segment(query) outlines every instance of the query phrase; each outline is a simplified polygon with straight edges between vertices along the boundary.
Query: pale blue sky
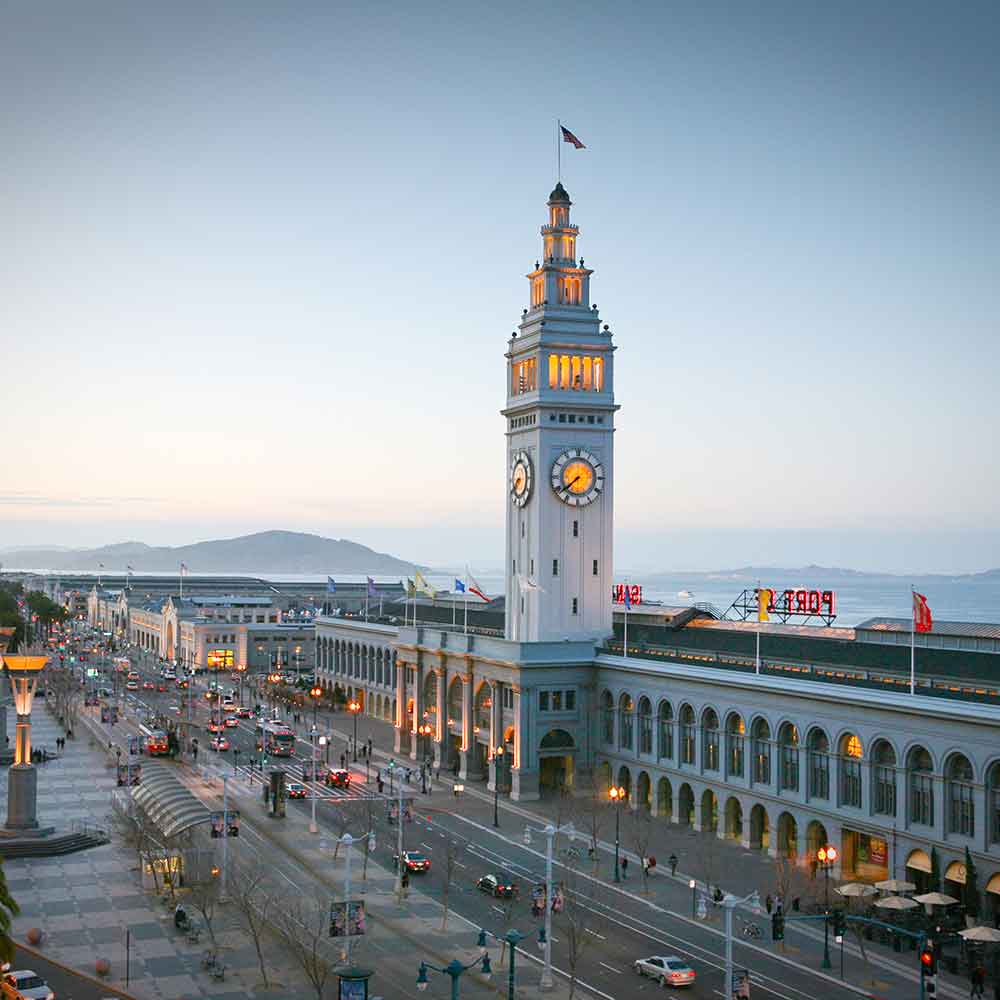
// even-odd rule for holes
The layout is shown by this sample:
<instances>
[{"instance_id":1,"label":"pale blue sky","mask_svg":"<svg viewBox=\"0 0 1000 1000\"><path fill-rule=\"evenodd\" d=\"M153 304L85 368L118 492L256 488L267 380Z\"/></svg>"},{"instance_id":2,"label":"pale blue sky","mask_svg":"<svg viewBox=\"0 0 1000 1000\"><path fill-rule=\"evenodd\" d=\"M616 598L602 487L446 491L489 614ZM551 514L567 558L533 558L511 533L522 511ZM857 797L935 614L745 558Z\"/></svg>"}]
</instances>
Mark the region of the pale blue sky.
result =
<instances>
[{"instance_id":1,"label":"pale blue sky","mask_svg":"<svg viewBox=\"0 0 1000 1000\"><path fill-rule=\"evenodd\" d=\"M277 526L348 537L425 562L502 562L504 348L524 305L553 174L557 115L589 146L564 149L564 173L598 305L617 336L617 560L620 569L712 568L753 562L818 562L902 571L983 569L1000 563L1000 401L996 360L1000 275L998 9L995 4L412 4L241 3L0 3L0 208L7 237L0 248L5 473L0 489L0 544L174 543Z\"/></svg>"}]
</instances>

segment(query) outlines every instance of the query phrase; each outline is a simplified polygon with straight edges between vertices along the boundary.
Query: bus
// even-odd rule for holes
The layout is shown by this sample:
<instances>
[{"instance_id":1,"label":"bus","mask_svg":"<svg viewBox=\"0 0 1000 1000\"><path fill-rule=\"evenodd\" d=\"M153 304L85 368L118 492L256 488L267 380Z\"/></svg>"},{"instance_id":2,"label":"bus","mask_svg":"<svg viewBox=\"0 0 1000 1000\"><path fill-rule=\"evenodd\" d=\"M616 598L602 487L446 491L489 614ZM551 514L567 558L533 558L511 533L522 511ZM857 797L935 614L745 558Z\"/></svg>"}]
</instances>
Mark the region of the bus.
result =
<instances>
[{"instance_id":1,"label":"bus","mask_svg":"<svg viewBox=\"0 0 1000 1000\"><path fill-rule=\"evenodd\" d=\"M139 727L142 736L145 741L146 753L151 756L167 755L169 752L169 747L167 734L161 730L154 729L141 725Z\"/></svg>"},{"instance_id":2,"label":"bus","mask_svg":"<svg viewBox=\"0 0 1000 1000\"><path fill-rule=\"evenodd\" d=\"M278 756L292 756L295 748L295 734L286 724L278 720L258 720L256 728L257 749Z\"/></svg>"}]
</instances>

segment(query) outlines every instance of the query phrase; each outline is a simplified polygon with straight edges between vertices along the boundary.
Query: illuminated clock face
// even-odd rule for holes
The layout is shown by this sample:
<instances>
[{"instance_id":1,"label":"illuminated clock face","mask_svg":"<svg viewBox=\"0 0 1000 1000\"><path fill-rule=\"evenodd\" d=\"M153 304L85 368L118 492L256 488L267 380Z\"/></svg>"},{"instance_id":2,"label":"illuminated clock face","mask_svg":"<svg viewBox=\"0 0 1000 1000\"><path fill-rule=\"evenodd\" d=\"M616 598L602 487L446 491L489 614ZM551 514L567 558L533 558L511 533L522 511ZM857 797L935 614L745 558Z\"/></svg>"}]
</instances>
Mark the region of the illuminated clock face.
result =
<instances>
[{"instance_id":1,"label":"illuminated clock face","mask_svg":"<svg viewBox=\"0 0 1000 1000\"><path fill-rule=\"evenodd\" d=\"M512 457L510 472L510 488L511 500L516 506L523 507L530 497L532 486L532 466L530 458L524 451L518 451Z\"/></svg>"},{"instance_id":2,"label":"illuminated clock face","mask_svg":"<svg viewBox=\"0 0 1000 1000\"><path fill-rule=\"evenodd\" d=\"M598 499L603 489L604 481L603 467L597 457L582 449L570 449L559 455L553 465L551 475L551 485L559 499L571 506L585 506Z\"/></svg>"}]
</instances>

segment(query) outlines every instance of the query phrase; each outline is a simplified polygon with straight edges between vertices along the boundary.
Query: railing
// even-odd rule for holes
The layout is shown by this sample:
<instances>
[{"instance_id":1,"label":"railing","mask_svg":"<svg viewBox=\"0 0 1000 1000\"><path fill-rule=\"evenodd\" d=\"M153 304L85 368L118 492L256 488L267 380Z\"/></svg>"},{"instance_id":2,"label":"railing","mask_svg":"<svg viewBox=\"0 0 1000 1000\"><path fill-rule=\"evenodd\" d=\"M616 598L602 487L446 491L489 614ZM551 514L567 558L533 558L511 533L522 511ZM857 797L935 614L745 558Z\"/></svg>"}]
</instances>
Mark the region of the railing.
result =
<instances>
[{"instance_id":1,"label":"railing","mask_svg":"<svg viewBox=\"0 0 1000 1000\"><path fill-rule=\"evenodd\" d=\"M87 821L81 820L73 820L71 823L71 833L86 836L105 841L109 840L109 835L105 829Z\"/></svg>"}]
</instances>

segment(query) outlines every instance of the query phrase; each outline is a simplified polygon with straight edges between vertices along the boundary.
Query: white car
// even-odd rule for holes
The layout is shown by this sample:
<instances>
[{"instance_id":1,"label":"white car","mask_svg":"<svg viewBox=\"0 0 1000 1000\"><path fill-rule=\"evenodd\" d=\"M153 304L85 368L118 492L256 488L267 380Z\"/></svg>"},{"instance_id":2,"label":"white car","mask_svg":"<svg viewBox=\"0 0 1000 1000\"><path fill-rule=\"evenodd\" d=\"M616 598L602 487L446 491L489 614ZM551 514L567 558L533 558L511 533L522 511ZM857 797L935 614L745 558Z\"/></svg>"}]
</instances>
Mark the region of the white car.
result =
<instances>
[{"instance_id":1,"label":"white car","mask_svg":"<svg viewBox=\"0 0 1000 1000\"><path fill-rule=\"evenodd\" d=\"M635 971L642 976L648 976L657 980L664 986L676 987L693 985L696 979L696 973L686 962L677 956L654 956L638 960L634 964Z\"/></svg>"},{"instance_id":2,"label":"white car","mask_svg":"<svg viewBox=\"0 0 1000 1000\"><path fill-rule=\"evenodd\" d=\"M55 995L47 983L32 970L19 970L5 973L1 982L3 996L12 1000L55 1000Z\"/></svg>"}]
</instances>

